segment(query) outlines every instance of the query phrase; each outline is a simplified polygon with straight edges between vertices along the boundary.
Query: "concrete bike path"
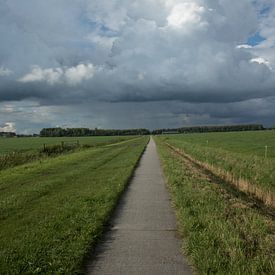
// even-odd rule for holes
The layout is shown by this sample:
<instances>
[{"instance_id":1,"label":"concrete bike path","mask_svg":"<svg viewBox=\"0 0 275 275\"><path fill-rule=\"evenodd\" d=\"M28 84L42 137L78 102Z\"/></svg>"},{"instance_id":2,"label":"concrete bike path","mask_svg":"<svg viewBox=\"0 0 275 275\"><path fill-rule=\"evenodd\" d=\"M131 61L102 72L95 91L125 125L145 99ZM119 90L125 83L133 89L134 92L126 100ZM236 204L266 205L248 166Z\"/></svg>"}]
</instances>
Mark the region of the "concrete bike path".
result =
<instances>
[{"instance_id":1,"label":"concrete bike path","mask_svg":"<svg viewBox=\"0 0 275 275\"><path fill-rule=\"evenodd\" d=\"M180 251L181 241L177 236L175 215L170 203L168 192L166 188L156 148L155 142L151 138L149 143L131 182L126 192L120 201L112 220L110 229L96 249L94 258L87 267L87 274L140 274L144 275L149 274L192 274L191 270Z\"/></svg>"}]
</instances>

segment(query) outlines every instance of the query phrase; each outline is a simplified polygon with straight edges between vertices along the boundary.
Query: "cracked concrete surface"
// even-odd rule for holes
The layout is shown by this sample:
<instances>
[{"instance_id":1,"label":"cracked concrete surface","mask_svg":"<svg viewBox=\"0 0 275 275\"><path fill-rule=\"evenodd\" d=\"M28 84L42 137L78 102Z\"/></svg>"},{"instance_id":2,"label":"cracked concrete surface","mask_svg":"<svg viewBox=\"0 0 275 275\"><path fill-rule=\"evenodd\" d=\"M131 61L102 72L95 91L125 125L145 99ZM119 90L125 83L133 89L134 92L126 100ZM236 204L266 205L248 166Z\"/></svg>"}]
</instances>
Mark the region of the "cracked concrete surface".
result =
<instances>
[{"instance_id":1,"label":"cracked concrete surface","mask_svg":"<svg viewBox=\"0 0 275 275\"><path fill-rule=\"evenodd\" d=\"M102 241L95 250L95 254L92 260L87 267L87 274L149 274L192 274L191 270L180 250L181 241L177 236L175 214L170 204L169 195L165 185L155 143L151 137L149 143L131 182L126 192L120 201L112 220L110 229L105 235Z\"/></svg>"}]
</instances>

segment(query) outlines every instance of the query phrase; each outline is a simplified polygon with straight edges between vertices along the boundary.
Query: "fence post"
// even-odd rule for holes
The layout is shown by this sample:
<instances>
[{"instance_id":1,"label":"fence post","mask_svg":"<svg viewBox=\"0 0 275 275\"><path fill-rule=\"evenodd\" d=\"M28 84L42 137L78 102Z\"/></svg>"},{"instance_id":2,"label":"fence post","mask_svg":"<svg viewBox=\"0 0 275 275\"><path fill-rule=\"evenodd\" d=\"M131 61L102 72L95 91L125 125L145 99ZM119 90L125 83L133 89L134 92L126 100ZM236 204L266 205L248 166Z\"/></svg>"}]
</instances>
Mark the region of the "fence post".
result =
<instances>
[{"instance_id":1,"label":"fence post","mask_svg":"<svg viewBox=\"0 0 275 275\"><path fill-rule=\"evenodd\" d=\"M64 147L64 141L61 141L61 146L63 150Z\"/></svg>"},{"instance_id":2,"label":"fence post","mask_svg":"<svg viewBox=\"0 0 275 275\"><path fill-rule=\"evenodd\" d=\"M267 158L268 148L268 146L265 146L265 160Z\"/></svg>"},{"instance_id":3,"label":"fence post","mask_svg":"<svg viewBox=\"0 0 275 275\"><path fill-rule=\"evenodd\" d=\"M46 149L46 144L44 142L43 146L44 152Z\"/></svg>"},{"instance_id":4,"label":"fence post","mask_svg":"<svg viewBox=\"0 0 275 275\"><path fill-rule=\"evenodd\" d=\"M77 140L77 145L79 148L79 140Z\"/></svg>"}]
</instances>

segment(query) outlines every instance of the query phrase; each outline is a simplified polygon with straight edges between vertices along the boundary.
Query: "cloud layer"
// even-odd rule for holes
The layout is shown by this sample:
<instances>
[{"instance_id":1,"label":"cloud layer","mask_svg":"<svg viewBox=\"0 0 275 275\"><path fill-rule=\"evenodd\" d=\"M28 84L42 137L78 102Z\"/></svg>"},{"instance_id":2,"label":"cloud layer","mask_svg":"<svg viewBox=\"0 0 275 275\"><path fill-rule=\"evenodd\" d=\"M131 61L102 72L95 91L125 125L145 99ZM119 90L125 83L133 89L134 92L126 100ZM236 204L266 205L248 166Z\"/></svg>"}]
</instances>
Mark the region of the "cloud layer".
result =
<instances>
[{"instance_id":1,"label":"cloud layer","mask_svg":"<svg viewBox=\"0 0 275 275\"><path fill-rule=\"evenodd\" d=\"M22 121L16 113L20 107L26 114L25 128L35 129L43 125L55 125L57 116L50 118L41 117L40 122L33 122L32 114L28 114L27 107L31 102L39 109L50 112L58 106L62 106L63 112L57 119L62 122L74 110L79 118L79 123L92 127L99 125L103 127L132 127L134 117L126 114L136 106L135 116L142 117L135 126L153 128L157 124L161 127L208 123L260 122L272 124L274 104L275 90L275 46L275 5L272 0L244 0L240 1L212 0L103 0L99 1L83 0L38 1L0 0L0 108L10 104L15 107L15 112L9 114L9 121L6 115L0 118L1 123Z\"/></svg>"},{"instance_id":2,"label":"cloud layer","mask_svg":"<svg viewBox=\"0 0 275 275\"><path fill-rule=\"evenodd\" d=\"M80 83L84 80L87 80L93 78L95 70L93 64L80 64L76 66L68 68L55 68L43 69L38 66L33 66L31 72L25 75L17 81L24 83L39 82L44 82L48 84L52 85L60 83L64 83L68 85L76 85Z\"/></svg>"}]
</instances>

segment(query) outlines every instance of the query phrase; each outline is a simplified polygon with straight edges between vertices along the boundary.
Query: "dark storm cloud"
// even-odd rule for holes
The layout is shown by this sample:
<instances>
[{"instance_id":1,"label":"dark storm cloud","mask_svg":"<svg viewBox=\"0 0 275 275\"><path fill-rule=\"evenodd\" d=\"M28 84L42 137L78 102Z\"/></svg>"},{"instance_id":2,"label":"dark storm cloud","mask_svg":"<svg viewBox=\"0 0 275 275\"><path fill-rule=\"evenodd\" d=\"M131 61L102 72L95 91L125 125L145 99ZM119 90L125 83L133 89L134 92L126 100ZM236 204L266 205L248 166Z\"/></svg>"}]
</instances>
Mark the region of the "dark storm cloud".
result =
<instances>
[{"instance_id":1,"label":"dark storm cloud","mask_svg":"<svg viewBox=\"0 0 275 275\"><path fill-rule=\"evenodd\" d=\"M157 125L162 126L198 123L230 123L238 120L247 122L260 121L271 124L274 109L275 65L274 53L275 35L274 4L268 0L258 1L246 0L233 2L218 0L147 0L131 1L127 0L101 1L82 0L76 1L69 0L52 1L33 0L25 1L12 0L6 1L0 0L0 97L1 107L10 103L14 108L14 112L1 114L0 122L5 123L9 121L36 129L41 125L54 125L56 120L60 124L75 112L75 124L100 125L104 127L135 127L145 126L151 128ZM26 102L34 102L36 111L40 110L44 115L34 120L25 105ZM30 126L26 126L15 112L22 104L22 113L26 112L25 121L29 120ZM262 39L252 46L246 44L257 33ZM63 110L56 113L56 106Z\"/></svg>"}]
</instances>

